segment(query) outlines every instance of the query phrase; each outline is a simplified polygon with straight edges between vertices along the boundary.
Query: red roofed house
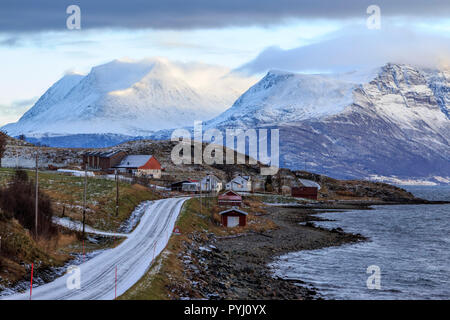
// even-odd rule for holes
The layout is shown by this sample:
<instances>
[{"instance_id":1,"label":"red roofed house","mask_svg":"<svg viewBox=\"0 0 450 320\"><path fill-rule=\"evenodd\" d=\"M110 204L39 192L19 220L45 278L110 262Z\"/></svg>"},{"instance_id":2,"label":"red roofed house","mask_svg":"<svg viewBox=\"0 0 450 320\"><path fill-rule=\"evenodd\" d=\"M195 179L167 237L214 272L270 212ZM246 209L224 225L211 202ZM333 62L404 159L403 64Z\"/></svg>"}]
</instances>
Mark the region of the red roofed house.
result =
<instances>
[{"instance_id":1,"label":"red roofed house","mask_svg":"<svg viewBox=\"0 0 450 320\"><path fill-rule=\"evenodd\" d=\"M226 210L219 213L221 217L221 221L222 225L226 227L245 226L246 224L247 217L247 213L236 208L233 208Z\"/></svg>"},{"instance_id":2,"label":"red roofed house","mask_svg":"<svg viewBox=\"0 0 450 320\"><path fill-rule=\"evenodd\" d=\"M127 155L121 162L121 163L115 166L120 172L128 173L137 176L150 176L153 178L157 179L161 178L161 165L155 157L151 155Z\"/></svg>"},{"instance_id":3,"label":"red roofed house","mask_svg":"<svg viewBox=\"0 0 450 320\"><path fill-rule=\"evenodd\" d=\"M218 204L221 206L241 206L242 202L242 197L238 194L230 190L218 196Z\"/></svg>"}]
</instances>

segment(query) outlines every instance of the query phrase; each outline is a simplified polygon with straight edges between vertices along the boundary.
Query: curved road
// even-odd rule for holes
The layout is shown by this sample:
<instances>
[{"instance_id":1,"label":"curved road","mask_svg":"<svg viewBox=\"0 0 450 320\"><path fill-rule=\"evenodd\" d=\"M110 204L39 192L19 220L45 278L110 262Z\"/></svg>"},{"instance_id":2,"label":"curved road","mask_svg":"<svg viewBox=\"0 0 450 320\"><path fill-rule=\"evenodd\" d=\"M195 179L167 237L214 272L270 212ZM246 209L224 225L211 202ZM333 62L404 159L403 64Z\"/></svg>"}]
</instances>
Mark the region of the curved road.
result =
<instances>
[{"instance_id":1,"label":"curved road","mask_svg":"<svg viewBox=\"0 0 450 320\"><path fill-rule=\"evenodd\" d=\"M177 218L183 204L188 198L170 198L156 201L148 206L137 227L119 246L104 252L79 266L81 274L81 284L80 289L68 289L67 282L70 275L72 279L74 274L66 274L47 284L34 288L32 292L32 299L54 300L58 299L97 300L103 300L114 299L124 293L146 273L154 259L165 247L172 232ZM5 299L29 299L29 292L1 297ZM117 269L117 283L116 279L116 267Z\"/></svg>"}]
</instances>

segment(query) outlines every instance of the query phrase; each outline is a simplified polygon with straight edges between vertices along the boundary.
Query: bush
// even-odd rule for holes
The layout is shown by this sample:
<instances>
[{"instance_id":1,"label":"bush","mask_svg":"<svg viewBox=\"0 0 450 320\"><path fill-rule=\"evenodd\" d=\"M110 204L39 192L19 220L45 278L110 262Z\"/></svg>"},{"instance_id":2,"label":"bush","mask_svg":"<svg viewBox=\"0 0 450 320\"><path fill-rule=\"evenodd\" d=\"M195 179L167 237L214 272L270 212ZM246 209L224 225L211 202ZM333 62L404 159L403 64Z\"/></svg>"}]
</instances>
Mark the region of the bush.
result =
<instances>
[{"instance_id":1,"label":"bush","mask_svg":"<svg viewBox=\"0 0 450 320\"><path fill-rule=\"evenodd\" d=\"M8 218L16 218L22 226L27 229L33 234L35 233L35 189L34 182L29 180L27 173L22 170L16 170L15 174L6 188L1 189L0 196L0 207L4 215ZM39 192L38 199L38 233L39 235L47 238L55 234L57 230L52 223L53 212L51 206L51 202L49 198L46 194Z\"/></svg>"}]
</instances>

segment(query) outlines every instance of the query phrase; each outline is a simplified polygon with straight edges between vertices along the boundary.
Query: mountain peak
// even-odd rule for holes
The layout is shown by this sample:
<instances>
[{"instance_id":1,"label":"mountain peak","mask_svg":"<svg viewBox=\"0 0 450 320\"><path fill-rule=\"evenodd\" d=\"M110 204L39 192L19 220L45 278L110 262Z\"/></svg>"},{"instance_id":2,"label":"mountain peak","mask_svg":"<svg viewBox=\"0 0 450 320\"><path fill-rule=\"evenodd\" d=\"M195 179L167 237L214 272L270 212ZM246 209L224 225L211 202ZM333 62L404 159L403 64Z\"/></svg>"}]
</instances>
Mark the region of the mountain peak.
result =
<instances>
[{"instance_id":1,"label":"mountain peak","mask_svg":"<svg viewBox=\"0 0 450 320\"><path fill-rule=\"evenodd\" d=\"M287 71L276 69L272 69L267 72L266 76L280 76L291 75L295 74L295 73Z\"/></svg>"},{"instance_id":2,"label":"mountain peak","mask_svg":"<svg viewBox=\"0 0 450 320\"><path fill-rule=\"evenodd\" d=\"M382 92L384 96L373 97L374 103L378 102L378 111L385 113L398 101L388 103L388 99L396 95L400 100L394 117L400 118L408 114L410 121L419 121L411 112L413 107L420 111L425 104L429 110L438 111L437 104L441 107L442 112L448 117L448 106L450 99L450 91L445 76L438 73L426 73L419 69L409 65L397 63L387 63L381 67L338 74L301 74L278 70L270 70L258 83L253 86L238 99L229 110L208 122L208 126L237 126L252 127L260 125L271 125L283 123L289 123L312 119L324 118L336 115L355 104L364 104L360 101L355 99L367 100L373 93L373 89ZM438 113L433 114L442 121L442 116ZM365 96L361 96L360 92L365 92ZM379 103L382 99L387 102Z\"/></svg>"},{"instance_id":3,"label":"mountain peak","mask_svg":"<svg viewBox=\"0 0 450 320\"><path fill-rule=\"evenodd\" d=\"M195 120L208 120L223 111L248 87L251 80L231 74L225 68L195 63L174 63L164 58L157 57L139 60L118 59L93 67L87 75L67 74L52 86L39 100L17 123L9 124L2 127L14 136L22 134L29 136L68 134L86 134L107 133L133 135L147 135L154 131L192 125Z\"/></svg>"}]
</instances>

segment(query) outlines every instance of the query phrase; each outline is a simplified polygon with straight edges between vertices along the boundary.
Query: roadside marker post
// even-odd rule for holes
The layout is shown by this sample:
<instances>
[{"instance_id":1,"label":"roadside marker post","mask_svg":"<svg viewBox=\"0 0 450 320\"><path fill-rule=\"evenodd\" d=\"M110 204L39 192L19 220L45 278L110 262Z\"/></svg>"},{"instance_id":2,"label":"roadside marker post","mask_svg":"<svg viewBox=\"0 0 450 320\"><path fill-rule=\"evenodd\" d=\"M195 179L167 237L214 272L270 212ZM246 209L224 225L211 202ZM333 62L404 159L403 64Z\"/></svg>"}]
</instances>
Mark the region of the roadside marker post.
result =
<instances>
[{"instance_id":1,"label":"roadside marker post","mask_svg":"<svg viewBox=\"0 0 450 320\"><path fill-rule=\"evenodd\" d=\"M33 262L31 265L31 272L30 287L30 300L32 300L32 294L33 280L34 264Z\"/></svg>"}]
</instances>

